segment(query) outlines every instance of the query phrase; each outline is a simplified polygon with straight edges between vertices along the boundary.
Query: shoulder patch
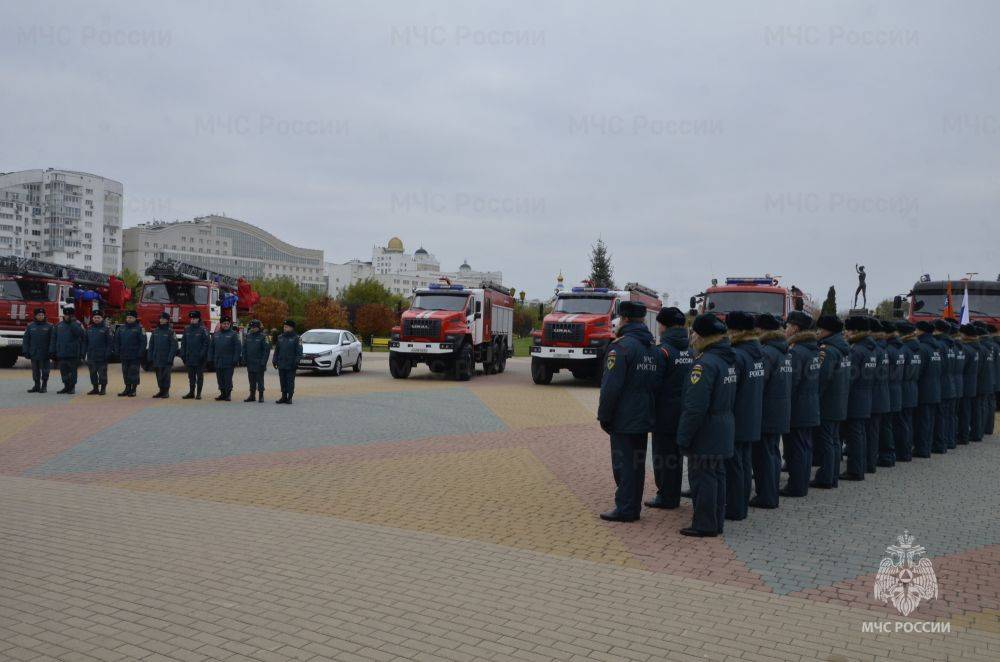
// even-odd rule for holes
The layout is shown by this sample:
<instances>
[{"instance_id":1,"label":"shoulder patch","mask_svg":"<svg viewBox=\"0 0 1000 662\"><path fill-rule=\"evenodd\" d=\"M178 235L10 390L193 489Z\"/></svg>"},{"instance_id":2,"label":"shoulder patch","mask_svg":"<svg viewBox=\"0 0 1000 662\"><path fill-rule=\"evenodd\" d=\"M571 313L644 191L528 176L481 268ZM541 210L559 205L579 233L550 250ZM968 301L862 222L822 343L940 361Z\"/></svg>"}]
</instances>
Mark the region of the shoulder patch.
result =
<instances>
[{"instance_id":1,"label":"shoulder patch","mask_svg":"<svg viewBox=\"0 0 1000 662\"><path fill-rule=\"evenodd\" d=\"M665 358L669 360L670 356L670 355L669 351L664 347L662 346L658 347L663 354Z\"/></svg>"},{"instance_id":2,"label":"shoulder patch","mask_svg":"<svg viewBox=\"0 0 1000 662\"><path fill-rule=\"evenodd\" d=\"M616 351L612 349L608 352L607 356L606 365L606 370L610 371L614 369L616 362Z\"/></svg>"},{"instance_id":3,"label":"shoulder patch","mask_svg":"<svg viewBox=\"0 0 1000 662\"><path fill-rule=\"evenodd\" d=\"M703 367L700 363L693 366L690 375L690 382L693 384L697 384L700 380L703 371Z\"/></svg>"}]
</instances>

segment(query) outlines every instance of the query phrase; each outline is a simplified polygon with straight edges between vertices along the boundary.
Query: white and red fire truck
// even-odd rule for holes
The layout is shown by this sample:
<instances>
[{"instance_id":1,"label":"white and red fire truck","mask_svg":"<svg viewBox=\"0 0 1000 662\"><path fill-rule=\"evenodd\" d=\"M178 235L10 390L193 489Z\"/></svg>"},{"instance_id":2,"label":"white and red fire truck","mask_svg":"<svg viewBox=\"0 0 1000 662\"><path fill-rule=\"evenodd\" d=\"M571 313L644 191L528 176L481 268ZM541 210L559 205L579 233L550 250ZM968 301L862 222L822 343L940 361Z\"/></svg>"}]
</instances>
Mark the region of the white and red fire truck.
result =
<instances>
[{"instance_id":1,"label":"white and red fire truck","mask_svg":"<svg viewBox=\"0 0 1000 662\"><path fill-rule=\"evenodd\" d=\"M557 294L552 312L545 316L541 330L532 332L533 340L531 351L531 374L535 384L549 384L553 376L562 369L569 369L575 378L599 379L603 373L604 357L609 343L614 339L621 322L617 309L621 301L636 301L645 304L647 309L646 324L655 337L657 332L656 316L662 306L657 291L635 283L628 283L622 291L584 285Z\"/></svg>"},{"instance_id":2,"label":"white and red fire truck","mask_svg":"<svg viewBox=\"0 0 1000 662\"><path fill-rule=\"evenodd\" d=\"M446 373L460 381L470 380L475 372L475 363L482 363L484 374L502 373L505 369L507 358L513 354L513 324L514 302L510 290L486 281L477 288L469 288L444 280L414 291L410 308L402 313L399 326L393 328L390 343L389 368L393 377L399 379L408 377L413 366L423 362L434 373Z\"/></svg>"},{"instance_id":3,"label":"white and red fire truck","mask_svg":"<svg viewBox=\"0 0 1000 662\"><path fill-rule=\"evenodd\" d=\"M714 278L711 286L702 293L691 297L690 307L698 313L712 312L724 319L727 313L733 311L742 311L756 314L769 313L783 319L793 310L801 310L815 317L818 310L811 298L796 287L787 288L779 284L779 278L768 274L760 277L728 277L721 286Z\"/></svg>"},{"instance_id":4,"label":"white and red fire truck","mask_svg":"<svg viewBox=\"0 0 1000 662\"><path fill-rule=\"evenodd\" d=\"M32 322L35 308L43 308L50 322L55 323L60 318L62 305L73 302L76 317L85 325L89 323L91 315L99 309L106 317L113 317L121 312L131 297L131 291L123 281L113 276L94 271L65 266L30 258L7 256L0 258L0 367L12 367L20 354L24 330Z\"/></svg>"}]
</instances>

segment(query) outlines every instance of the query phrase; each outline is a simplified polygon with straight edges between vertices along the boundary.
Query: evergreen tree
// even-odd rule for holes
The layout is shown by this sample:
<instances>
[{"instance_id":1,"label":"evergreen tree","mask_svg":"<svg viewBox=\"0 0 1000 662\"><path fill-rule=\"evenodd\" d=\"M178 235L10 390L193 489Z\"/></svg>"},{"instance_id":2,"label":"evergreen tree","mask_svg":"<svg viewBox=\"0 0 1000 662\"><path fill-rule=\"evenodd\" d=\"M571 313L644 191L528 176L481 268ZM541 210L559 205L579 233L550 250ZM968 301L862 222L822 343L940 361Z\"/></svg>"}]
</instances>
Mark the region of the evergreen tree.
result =
<instances>
[{"instance_id":1,"label":"evergreen tree","mask_svg":"<svg viewBox=\"0 0 1000 662\"><path fill-rule=\"evenodd\" d=\"M831 285L829 288L827 296L821 308L821 315L829 315L836 316L837 314L836 294L835 287Z\"/></svg>"},{"instance_id":2,"label":"evergreen tree","mask_svg":"<svg viewBox=\"0 0 1000 662\"><path fill-rule=\"evenodd\" d=\"M590 279L595 287L603 287L614 289L613 270L610 257L606 246L601 238L598 238L596 245L592 246L591 260L591 270Z\"/></svg>"}]
</instances>

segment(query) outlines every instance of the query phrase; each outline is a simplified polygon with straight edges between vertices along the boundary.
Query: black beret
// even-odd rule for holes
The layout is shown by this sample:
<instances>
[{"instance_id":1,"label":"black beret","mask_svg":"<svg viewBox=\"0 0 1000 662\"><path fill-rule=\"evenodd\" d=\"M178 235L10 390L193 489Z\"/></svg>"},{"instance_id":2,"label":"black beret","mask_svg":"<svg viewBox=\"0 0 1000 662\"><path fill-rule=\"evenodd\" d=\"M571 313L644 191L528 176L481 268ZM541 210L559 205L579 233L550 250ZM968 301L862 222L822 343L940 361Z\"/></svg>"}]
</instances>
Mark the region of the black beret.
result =
<instances>
[{"instance_id":1,"label":"black beret","mask_svg":"<svg viewBox=\"0 0 1000 662\"><path fill-rule=\"evenodd\" d=\"M262 325L261 321L257 319L252 319L249 324L249 327L257 327L261 328L263 326Z\"/></svg>"},{"instance_id":2,"label":"black beret","mask_svg":"<svg viewBox=\"0 0 1000 662\"><path fill-rule=\"evenodd\" d=\"M288 326L294 329L296 325L294 320L290 319L286 319L283 323L284 326Z\"/></svg>"},{"instance_id":3,"label":"black beret","mask_svg":"<svg viewBox=\"0 0 1000 662\"><path fill-rule=\"evenodd\" d=\"M675 307L669 307L667 308L662 308L657 314L656 321L668 327L673 326L684 326L686 323L686 318L683 312L679 309Z\"/></svg>"},{"instance_id":4,"label":"black beret","mask_svg":"<svg viewBox=\"0 0 1000 662\"><path fill-rule=\"evenodd\" d=\"M911 323L905 320L901 320L895 323L895 327L898 332L905 335L914 332L916 327Z\"/></svg>"},{"instance_id":5,"label":"black beret","mask_svg":"<svg viewBox=\"0 0 1000 662\"><path fill-rule=\"evenodd\" d=\"M749 313L741 311L732 311L726 314L726 324L729 329L737 331L747 331L753 329L755 320L753 315Z\"/></svg>"},{"instance_id":6,"label":"black beret","mask_svg":"<svg viewBox=\"0 0 1000 662\"><path fill-rule=\"evenodd\" d=\"M916 323L917 330L924 332L934 332L934 326L932 323L925 320L922 320Z\"/></svg>"},{"instance_id":7,"label":"black beret","mask_svg":"<svg viewBox=\"0 0 1000 662\"><path fill-rule=\"evenodd\" d=\"M935 331L943 332L947 332L951 326L943 319L936 319L933 324Z\"/></svg>"},{"instance_id":8,"label":"black beret","mask_svg":"<svg viewBox=\"0 0 1000 662\"><path fill-rule=\"evenodd\" d=\"M844 324L846 329L850 331L870 331L870 326L868 318L863 316L851 316L846 319Z\"/></svg>"},{"instance_id":9,"label":"black beret","mask_svg":"<svg viewBox=\"0 0 1000 662\"><path fill-rule=\"evenodd\" d=\"M975 320L975 321L971 323L976 327L980 329L987 330L987 326L986 323L985 323L980 320Z\"/></svg>"},{"instance_id":10,"label":"black beret","mask_svg":"<svg viewBox=\"0 0 1000 662\"><path fill-rule=\"evenodd\" d=\"M896 329L894 324L891 321L883 320L880 323L881 331L888 334L892 334L896 333Z\"/></svg>"},{"instance_id":11,"label":"black beret","mask_svg":"<svg viewBox=\"0 0 1000 662\"><path fill-rule=\"evenodd\" d=\"M974 337L978 336L978 329L972 324L963 324L960 328L960 332L965 335L969 336Z\"/></svg>"},{"instance_id":12,"label":"black beret","mask_svg":"<svg viewBox=\"0 0 1000 662\"><path fill-rule=\"evenodd\" d=\"M171 314L165 311L160 313L159 319L163 319L170 320L171 318Z\"/></svg>"},{"instance_id":13,"label":"black beret","mask_svg":"<svg viewBox=\"0 0 1000 662\"><path fill-rule=\"evenodd\" d=\"M224 315L220 317L220 323L226 322L230 322L231 324L232 320L231 317Z\"/></svg>"},{"instance_id":14,"label":"black beret","mask_svg":"<svg viewBox=\"0 0 1000 662\"><path fill-rule=\"evenodd\" d=\"M125 316L128 317L137 317L137 315L136 311L132 309L128 309L127 311L126 309Z\"/></svg>"},{"instance_id":15,"label":"black beret","mask_svg":"<svg viewBox=\"0 0 1000 662\"><path fill-rule=\"evenodd\" d=\"M817 322L817 327L824 330L834 333L841 332L844 328L844 323L839 318L834 315L822 315Z\"/></svg>"},{"instance_id":16,"label":"black beret","mask_svg":"<svg viewBox=\"0 0 1000 662\"><path fill-rule=\"evenodd\" d=\"M623 317L630 319L645 317L646 312L646 306L642 302L632 301L622 301L619 305L619 314Z\"/></svg>"},{"instance_id":17,"label":"black beret","mask_svg":"<svg viewBox=\"0 0 1000 662\"><path fill-rule=\"evenodd\" d=\"M811 316L801 311L796 310L789 313L786 319L787 323L797 326L803 330L808 330L813 327L814 321Z\"/></svg>"},{"instance_id":18,"label":"black beret","mask_svg":"<svg viewBox=\"0 0 1000 662\"><path fill-rule=\"evenodd\" d=\"M755 323L756 328L766 331L771 331L781 329L781 320L774 315L769 313L763 313L756 316Z\"/></svg>"},{"instance_id":19,"label":"black beret","mask_svg":"<svg viewBox=\"0 0 1000 662\"><path fill-rule=\"evenodd\" d=\"M45 309L40 307L41 308L36 308L34 309L34 313L35 315L42 314L46 314L46 313Z\"/></svg>"},{"instance_id":20,"label":"black beret","mask_svg":"<svg viewBox=\"0 0 1000 662\"><path fill-rule=\"evenodd\" d=\"M194 319L200 319L201 315L200 311L196 310L193 310L188 313L188 317Z\"/></svg>"},{"instance_id":21,"label":"black beret","mask_svg":"<svg viewBox=\"0 0 1000 662\"><path fill-rule=\"evenodd\" d=\"M948 333L951 335L955 335L959 331L960 325L954 320L948 319L949 329Z\"/></svg>"},{"instance_id":22,"label":"black beret","mask_svg":"<svg viewBox=\"0 0 1000 662\"><path fill-rule=\"evenodd\" d=\"M728 325L713 313L705 313L697 317L694 321L692 327L693 331L700 336L705 337L722 334L726 332Z\"/></svg>"}]
</instances>

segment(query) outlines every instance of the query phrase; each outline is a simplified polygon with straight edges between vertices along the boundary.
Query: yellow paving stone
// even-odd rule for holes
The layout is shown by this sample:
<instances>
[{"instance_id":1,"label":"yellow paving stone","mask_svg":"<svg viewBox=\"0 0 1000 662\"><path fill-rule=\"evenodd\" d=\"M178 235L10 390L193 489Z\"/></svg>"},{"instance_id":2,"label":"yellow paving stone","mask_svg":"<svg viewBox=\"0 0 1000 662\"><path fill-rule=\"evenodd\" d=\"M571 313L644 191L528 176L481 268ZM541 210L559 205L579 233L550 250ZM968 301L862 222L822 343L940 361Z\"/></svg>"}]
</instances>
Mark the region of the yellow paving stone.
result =
<instances>
[{"instance_id":1,"label":"yellow paving stone","mask_svg":"<svg viewBox=\"0 0 1000 662\"><path fill-rule=\"evenodd\" d=\"M6 412L0 411L0 444L19 432L36 424L42 418L41 414L24 413L24 411L12 412Z\"/></svg>"},{"instance_id":2,"label":"yellow paving stone","mask_svg":"<svg viewBox=\"0 0 1000 662\"><path fill-rule=\"evenodd\" d=\"M980 612L976 612L960 615L951 616L950 619L953 627L957 627L974 629L996 634L1000 634L1000 610L987 609Z\"/></svg>"},{"instance_id":3,"label":"yellow paving stone","mask_svg":"<svg viewBox=\"0 0 1000 662\"><path fill-rule=\"evenodd\" d=\"M528 388L520 385L500 386L478 385L474 384L467 387L511 429L566 425L576 425L587 422L593 422L594 416L575 398L569 393L570 389L558 387L544 387Z\"/></svg>"}]
</instances>

